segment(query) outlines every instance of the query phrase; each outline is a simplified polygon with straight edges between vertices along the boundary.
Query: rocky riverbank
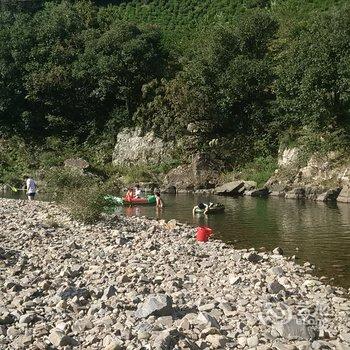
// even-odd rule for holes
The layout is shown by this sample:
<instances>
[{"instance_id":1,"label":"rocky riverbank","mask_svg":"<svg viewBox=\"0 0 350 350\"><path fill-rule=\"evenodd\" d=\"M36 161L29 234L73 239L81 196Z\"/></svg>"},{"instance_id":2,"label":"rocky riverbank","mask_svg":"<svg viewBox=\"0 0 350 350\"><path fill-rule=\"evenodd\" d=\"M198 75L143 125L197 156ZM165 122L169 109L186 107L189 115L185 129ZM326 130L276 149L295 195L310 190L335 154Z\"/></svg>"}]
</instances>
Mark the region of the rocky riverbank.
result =
<instances>
[{"instance_id":1,"label":"rocky riverbank","mask_svg":"<svg viewBox=\"0 0 350 350\"><path fill-rule=\"evenodd\" d=\"M195 241L193 228L171 221L167 223L143 218L107 218L97 225L85 225L72 221L62 208L50 203L20 201L1 199L0 207L0 349L51 349L55 348L102 349L240 349L256 348L262 350L273 348L281 350L304 349L350 349L350 302L344 289L325 285L310 273L310 267L296 265L293 261L282 256L278 248L272 253L258 253L252 250L237 250L218 241L199 243Z\"/></svg>"}]
</instances>

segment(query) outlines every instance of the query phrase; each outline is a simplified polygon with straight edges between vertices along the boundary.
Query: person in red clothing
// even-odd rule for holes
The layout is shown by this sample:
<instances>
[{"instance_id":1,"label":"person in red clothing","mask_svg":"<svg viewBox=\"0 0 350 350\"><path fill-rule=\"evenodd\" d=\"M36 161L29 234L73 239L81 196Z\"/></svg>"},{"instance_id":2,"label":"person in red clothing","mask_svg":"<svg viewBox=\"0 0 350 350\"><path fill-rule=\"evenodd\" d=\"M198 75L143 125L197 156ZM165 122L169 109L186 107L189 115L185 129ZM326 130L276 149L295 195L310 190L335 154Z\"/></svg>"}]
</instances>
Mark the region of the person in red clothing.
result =
<instances>
[{"instance_id":1,"label":"person in red clothing","mask_svg":"<svg viewBox=\"0 0 350 350\"><path fill-rule=\"evenodd\" d=\"M133 193L133 189L132 188L128 188L128 190L125 197L127 201L131 201L134 197Z\"/></svg>"}]
</instances>

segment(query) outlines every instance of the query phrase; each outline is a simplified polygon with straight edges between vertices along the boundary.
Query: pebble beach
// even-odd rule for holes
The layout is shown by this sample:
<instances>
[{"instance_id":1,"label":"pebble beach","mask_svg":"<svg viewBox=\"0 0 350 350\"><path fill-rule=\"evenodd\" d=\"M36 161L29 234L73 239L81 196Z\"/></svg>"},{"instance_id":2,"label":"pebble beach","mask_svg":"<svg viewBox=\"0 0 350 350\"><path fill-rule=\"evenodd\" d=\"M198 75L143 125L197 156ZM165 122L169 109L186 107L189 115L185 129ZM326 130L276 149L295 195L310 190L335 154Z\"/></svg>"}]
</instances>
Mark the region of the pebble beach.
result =
<instances>
[{"instance_id":1,"label":"pebble beach","mask_svg":"<svg viewBox=\"0 0 350 350\"><path fill-rule=\"evenodd\" d=\"M325 349L350 350L350 303L348 290L333 286L313 275L310 264L298 265L292 258L283 256L283 251L277 247L273 252L258 252L253 249L238 250L214 238L203 244L196 241L194 228L172 220L168 222L145 218L105 216L98 224L88 225L73 221L63 208L53 203L0 199L0 349L205 349L314 350Z\"/></svg>"}]
</instances>

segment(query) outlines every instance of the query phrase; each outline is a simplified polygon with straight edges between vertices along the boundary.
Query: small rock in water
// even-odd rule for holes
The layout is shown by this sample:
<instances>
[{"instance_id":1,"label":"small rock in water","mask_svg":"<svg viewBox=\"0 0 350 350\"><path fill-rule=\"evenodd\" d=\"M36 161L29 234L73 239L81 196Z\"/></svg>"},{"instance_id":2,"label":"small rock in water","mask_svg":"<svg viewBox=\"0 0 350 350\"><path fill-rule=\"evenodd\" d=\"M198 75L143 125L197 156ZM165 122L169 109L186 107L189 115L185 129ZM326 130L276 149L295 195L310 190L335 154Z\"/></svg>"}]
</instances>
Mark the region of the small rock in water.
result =
<instances>
[{"instance_id":1,"label":"small rock in water","mask_svg":"<svg viewBox=\"0 0 350 350\"><path fill-rule=\"evenodd\" d=\"M283 255L284 252L282 248L278 247L277 247L273 250L273 254L278 255Z\"/></svg>"}]
</instances>

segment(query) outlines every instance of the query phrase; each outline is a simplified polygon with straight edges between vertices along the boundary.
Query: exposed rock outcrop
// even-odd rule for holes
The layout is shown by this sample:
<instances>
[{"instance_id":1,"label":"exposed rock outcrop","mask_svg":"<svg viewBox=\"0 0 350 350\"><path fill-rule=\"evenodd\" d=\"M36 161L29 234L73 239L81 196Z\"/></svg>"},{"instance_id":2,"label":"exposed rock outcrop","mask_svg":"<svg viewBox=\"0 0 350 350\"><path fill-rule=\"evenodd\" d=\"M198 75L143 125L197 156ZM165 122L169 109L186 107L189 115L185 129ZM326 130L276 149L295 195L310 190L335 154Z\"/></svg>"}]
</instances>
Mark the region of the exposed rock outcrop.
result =
<instances>
[{"instance_id":1,"label":"exposed rock outcrop","mask_svg":"<svg viewBox=\"0 0 350 350\"><path fill-rule=\"evenodd\" d=\"M337 201L340 202L346 203L350 203L350 187L349 185L345 185L342 189L338 197L337 196Z\"/></svg>"},{"instance_id":2,"label":"exposed rock outcrop","mask_svg":"<svg viewBox=\"0 0 350 350\"><path fill-rule=\"evenodd\" d=\"M240 180L236 181L234 181L227 183L226 183L216 188L215 189L215 194L225 196L237 196L242 194L244 192L240 191L240 190L244 188L244 181Z\"/></svg>"},{"instance_id":3,"label":"exposed rock outcrop","mask_svg":"<svg viewBox=\"0 0 350 350\"><path fill-rule=\"evenodd\" d=\"M163 186L164 188L175 187L177 191L181 190L192 191L197 189L208 188L213 188L217 183L219 178L220 172L220 164L216 161L210 158L210 156L203 154L197 154L193 156L191 164L181 165L174 169L173 169L165 176Z\"/></svg>"},{"instance_id":4,"label":"exposed rock outcrop","mask_svg":"<svg viewBox=\"0 0 350 350\"><path fill-rule=\"evenodd\" d=\"M117 135L117 140L113 155L113 164L117 165L144 164L157 164L165 162L171 158L169 154L172 149L172 145L167 143L155 136L153 132L148 132L143 135L140 128L136 128L134 129L125 129Z\"/></svg>"},{"instance_id":5,"label":"exposed rock outcrop","mask_svg":"<svg viewBox=\"0 0 350 350\"><path fill-rule=\"evenodd\" d=\"M350 172L350 164L346 161L336 152L330 152L325 156L318 156L314 155L310 157L305 167L298 168L298 158L301 151L296 148L289 149L280 150L279 158L278 162L279 166L275 173L267 182L265 186L269 188L271 196L285 196L286 198L305 199L328 202L329 201L336 201L338 197L340 202L350 202L347 189L350 184L349 176ZM339 191L344 188L342 192Z\"/></svg>"}]
</instances>

